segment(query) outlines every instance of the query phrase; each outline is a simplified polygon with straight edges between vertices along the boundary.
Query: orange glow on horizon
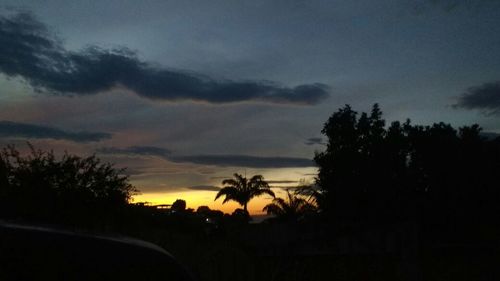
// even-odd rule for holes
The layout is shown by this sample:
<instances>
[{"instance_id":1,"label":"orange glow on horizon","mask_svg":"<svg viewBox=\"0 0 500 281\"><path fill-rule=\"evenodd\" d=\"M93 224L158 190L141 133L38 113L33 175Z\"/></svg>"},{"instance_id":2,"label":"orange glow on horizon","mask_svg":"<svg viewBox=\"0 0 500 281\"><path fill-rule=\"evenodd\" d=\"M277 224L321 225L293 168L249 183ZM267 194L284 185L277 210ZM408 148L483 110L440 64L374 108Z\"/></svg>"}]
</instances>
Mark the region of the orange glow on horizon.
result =
<instances>
[{"instance_id":1,"label":"orange glow on horizon","mask_svg":"<svg viewBox=\"0 0 500 281\"><path fill-rule=\"evenodd\" d=\"M133 197L133 202L147 202L153 205L166 204L172 204L175 200L180 199L185 200L187 204L187 208L192 208L195 210L200 206L207 206L211 209L224 211L222 212L230 214L237 208L242 208L240 205L232 201L222 204L223 198L219 198L216 202L214 199L217 193L214 191L186 191L184 192L154 193L144 193ZM253 198L248 205L248 210L251 215L261 215L266 213L261 210L268 204L273 200L270 196L260 196L262 197ZM277 196L280 196L281 192L282 191L274 190Z\"/></svg>"},{"instance_id":2,"label":"orange glow on horizon","mask_svg":"<svg viewBox=\"0 0 500 281\"><path fill-rule=\"evenodd\" d=\"M152 180L147 178L145 180L131 177L132 183L140 189L147 184L149 190L153 189L158 190L162 189L166 192L156 191L142 191L142 194L134 196L133 202L148 202L154 205L165 204L172 204L175 200L180 199L185 200L188 208L196 209L200 206L208 206L210 209L219 210L229 214L233 213L235 209L243 207L232 201L222 204L223 198L214 201L217 191L209 190L193 190L186 188L178 187L184 185L189 185L189 183L178 183L178 186L170 186L162 183L165 181L157 181L157 179ZM290 168L268 169L245 169L241 171L236 170L237 173L247 175L263 175L265 179L271 182L272 189L277 197L286 197L283 187L296 187L302 179L307 183L314 182L314 177L317 173L317 168L312 167L310 168ZM264 195L252 199L248 205L248 210L251 215L261 215L266 213L261 210L267 205L272 202L272 198L268 195ZM221 178L216 178L203 183L210 186L220 186L221 182ZM231 173L227 172L228 176ZM280 183L279 181L285 181Z\"/></svg>"}]
</instances>

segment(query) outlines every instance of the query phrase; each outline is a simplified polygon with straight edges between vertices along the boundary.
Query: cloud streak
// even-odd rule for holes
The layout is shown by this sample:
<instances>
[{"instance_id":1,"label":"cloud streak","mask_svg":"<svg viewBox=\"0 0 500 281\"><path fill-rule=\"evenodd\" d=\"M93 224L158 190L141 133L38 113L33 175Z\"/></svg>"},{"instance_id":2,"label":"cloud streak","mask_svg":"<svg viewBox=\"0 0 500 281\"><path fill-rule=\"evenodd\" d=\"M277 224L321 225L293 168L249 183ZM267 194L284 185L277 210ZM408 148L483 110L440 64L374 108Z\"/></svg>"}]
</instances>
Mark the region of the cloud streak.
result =
<instances>
[{"instance_id":1,"label":"cloud streak","mask_svg":"<svg viewBox=\"0 0 500 281\"><path fill-rule=\"evenodd\" d=\"M0 16L0 72L10 77L23 77L36 91L64 95L88 95L106 91L119 86L127 88L142 97L154 100L176 101L187 100L215 103L229 103L251 101L282 104L314 105L328 97L329 91L327 86L321 83L300 85L295 87L286 87L270 81L244 81L218 80L198 74L171 70L159 67L143 61L139 60L136 53L125 48L106 50L93 46L79 52L74 52L66 50L58 37L52 34L48 28L29 13L19 13L9 16Z\"/></svg>"},{"instance_id":2,"label":"cloud streak","mask_svg":"<svg viewBox=\"0 0 500 281\"><path fill-rule=\"evenodd\" d=\"M481 110L489 114L500 114L500 81L496 81L494 82L485 83L481 85L468 88L466 92L460 96L457 103L452 106L455 108L462 108L471 110L476 109Z\"/></svg>"},{"instance_id":3,"label":"cloud streak","mask_svg":"<svg viewBox=\"0 0 500 281\"><path fill-rule=\"evenodd\" d=\"M313 145L325 145L325 143L324 143L322 138L316 137L310 137L312 138L308 138L305 142L305 144L310 146Z\"/></svg>"},{"instance_id":4,"label":"cloud streak","mask_svg":"<svg viewBox=\"0 0 500 281\"><path fill-rule=\"evenodd\" d=\"M187 189L199 191L219 191L220 189L220 188L215 186L209 185L195 185L197 186L192 186L186 187Z\"/></svg>"},{"instance_id":5,"label":"cloud streak","mask_svg":"<svg viewBox=\"0 0 500 281\"><path fill-rule=\"evenodd\" d=\"M171 153L171 151L167 149L163 148L147 146L130 146L132 147L123 148L107 147L101 148L96 151L99 153L105 154L124 155L129 155L150 156L156 156L164 158L168 158Z\"/></svg>"},{"instance_id":6,"label":"cloud streak","mask_svg":"<svg viewBox=\"0 0 500 281\"><path fill-rule=\"evenodd\" d=\"M0 137L13 137L22 138L47 139L68 140L81 143L88 142L96 142L102 140L111 138L111 134L100 132L71 132L51 127L32 124L22 123L7 121L0 121Z\"/></svg>"},{"instance_id":7,"label":"cloud streak","mask_svg":"<svg viewBox=\"0 0 500 281\"><path fill-rule=\"evenodd\" d=\"M262 157L243 155L191 155L187 156L177 156L169 158L171 161L181 163L189 163L205 165L212 165L222 167L232 167L265 168L279 168L302 167L313 167L314 165L312 160L304 158L282 157Z\"/></svg>"},{"instance_id":8,"label":"cloud streak","mask_svg":"<svg viewBox=\"0 0 500 281\"><path fill-rule=\"evenodd\" d=\"M166 160L177 163L186 163L224 167L237 167L260 168L280 168L303 167L314 167L315 165L311 159L290 157L263 157L244 155L172 155L170 151L166 149L155 147L149 147L133 146L135 147L122 148L106 147L97 150L98 153L107 154L128 155L151 156L160 157Z\"/></svg>"},{"instance_id":9,"label":"cloud streak","mask_svg":"<svg viewBox=\"0 0 500 281\"><path fill-rule=\"evenodd\" d=\"M299 182L300 181L292 180L268 180L267 182L270 184L295 184Z\"/></svg>"}]
</instances>

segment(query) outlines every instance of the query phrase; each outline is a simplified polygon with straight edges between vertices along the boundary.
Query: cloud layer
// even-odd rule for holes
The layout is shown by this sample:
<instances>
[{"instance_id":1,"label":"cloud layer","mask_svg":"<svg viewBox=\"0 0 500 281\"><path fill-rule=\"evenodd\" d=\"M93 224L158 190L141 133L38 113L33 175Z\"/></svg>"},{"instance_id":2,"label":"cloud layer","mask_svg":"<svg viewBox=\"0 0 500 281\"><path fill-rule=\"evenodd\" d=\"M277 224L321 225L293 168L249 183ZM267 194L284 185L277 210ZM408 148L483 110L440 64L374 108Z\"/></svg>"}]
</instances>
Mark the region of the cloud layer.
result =
<instances>
[{"instance_id":1,"label":"cloud layer","mask_svg":"<svg viewBox=\"0 0 500 281\"><path fill-rule=\"evenodd\" d=\"M211 165L223 167L232 167L265 168L277 168L300 167L315 167L314 163L312 160L304 158L282 157L262 157L243 155L190 155L188 156L179 156L171 157L170 160L174 162L185 163L183 162L205 165Z\"/></svg>"},{"instance_id":2,"label":"cloud layer","mask_svg":"<svg viewBox=\"0 0 500 281\"><path fill-rule=\"evenodd\" d=\"M500 114L500 81L494 81L496 82L485 83L479 86L472 87L468 88L466 92L460 97L458 101L454 106L455 108L476 109L485 111L486 113L495 114Z\"/></svg>"},{"instance_id":3,"label":"cloud layer","mask_svg":"<svg viewBox=\"0 0 500 281\"><path fill-rule=\"evenodd\" d=\"M157 157L167 158L171 154L170 150L162 148L157 147L145 146L130 146L132 147L123 148L107 147L101 148L96 151L99 153L105 154L128 155L153 156L159 156Z\"/></svg>"},{"instance_id":4,"label":"cloud layer","mask_svg":"<svg viewBox=\"0 0 500 281\"><path fill-rule=\"evenodd\" d=\"M324 143L322 138L318 137L310 137L312 138L308 138L305 142L305 144L310 146L313 145L325 145L325 143Z\"/></svg>"},{"instance_id":5,"label":"cloud layer","mask_svg":"<svg viewBox=\"0 0 500 281\"><path fill-rule=\"evenodd\" d=\"M81 143L98 141L111 138L111 134L100 132L71 132L51 127L32 124L22 123L7 121L0 121L0 137L10 137L33 138L41 139L43 138L68 140Z\"/></svg>"},{"instance_id":6,"label":"cloud layer","mask_svg":"<svg viewBox=\"0 0 500 281\"><path fill-rule=\"evenodd\" d=\"M215 186L209 185L198 185L194 186L191 186L187 187L187 189L199 191L219 191L220 189L220 188Z\"/></svg>"},{"instance_id":7,"label":"cloud layer","mask_svg":"<svg viewBox=\"0 0 500 281\"><path fill-rule=\"evenodd\" d=\"M317 104L328 96L328 87L323 84L306 84L290 88L268 81L244 81L216 80L205 76L192 73L170 70L153 65L138 59L135 53L125 48L106 50L94 46L77 53L66 50L58 37L54 36L44 24L38 21L30 13L19 13L11 16L0 16L0 72L11 77L19 76L25 79L36 91L65 95L87 95L109 90L114 87L121 86L131 90L140 96L150 99L171 101L186 100L200 101L212 103L225 103L249 101L289 104L303 104L308 105Z\"/></svg>"},{"instance_id":8,"label":"cloud layer","mask_svg":"<svg viewBox=\"0 0 500 281\"><path fill-rule=\"evenodd\" d=\"M262 157L243 155L176 155L172 155L170 151L166 149L155 147L149 147L133 146L135 147L121 148L106 147L97 150L98 153L107 154L129 155L150 156L156 156L175 163L188 163L204 165L210 165L222 167L237 167L260 168L280 168L303 167L314 167L315 165L311 159L304 158L284 157Z\"/></svg>"}]
</instances>

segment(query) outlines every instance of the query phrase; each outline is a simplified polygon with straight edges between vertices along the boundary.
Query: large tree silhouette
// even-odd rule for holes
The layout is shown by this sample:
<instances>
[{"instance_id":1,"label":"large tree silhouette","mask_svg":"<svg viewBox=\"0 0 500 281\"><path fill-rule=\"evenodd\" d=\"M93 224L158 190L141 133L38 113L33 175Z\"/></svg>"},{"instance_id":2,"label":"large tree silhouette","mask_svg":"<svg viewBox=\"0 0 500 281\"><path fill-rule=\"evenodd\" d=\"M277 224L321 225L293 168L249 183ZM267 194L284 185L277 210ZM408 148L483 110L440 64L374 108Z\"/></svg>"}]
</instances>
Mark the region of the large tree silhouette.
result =
<instances>
[{"instance_id":1,"label":"large tree silhouette","mask_svg":"<svg viewBox=\"0 0 500 281\"><path fill-rule=\"evenodd\" d=\"M269 184L264 180L263 176L259 175L256 175L249 179L239 174L235 173L234 178L228 179L224 179L221 183L225 186L216 194L215 201L222 196L224 196L223 204L229 201L234 201L243 206L243 210L247 213L247 207L248 203L252 198L267 194L273 197L275 196L274 192L270 188Z\"/></svg>"},{"instance_id":2,"label":"large tree silhouette","mask_svg":"<svg viewBox=\"0 0 500 281\"><path fill-rule=\"evenodd\" d=\"M340 215L344 217L356 217L388 211L396 198L398 192L388 192L396 186L403 170L399 165L405 165L405 159L404 146L397 145L397 140L402 131L398 129L398 124L391 125L390 133L385 130L385 121L381 118L382 114L377 104L375 104L370 114L364 113L358 118L356 112L347 105L333 114L325 124L322 133L328 137L327 147L325 151L316 154L315 160L319 167L317 183L324 198L319 207L336 216ZM396 143L389 145L390 142Z\"/></svg>"},{"instance_id":3,"label":"large tree silhouette","mask_svg":"<svg viewBox=\"0 0 500 281\"><path fill-rule=\"evenodd\" d=\"M370 114L364 113L359 115L348 105L333 113L324 126L322 133L327 136L328 142L325 151L316 154L315 160L319 167L319 172L316 183L322 198L318 205L328 217L352 220L412 220L434 225L450 225L473 229L470 225L481 223L490 225L494 221L498 221L500 214L500 190L497 177L500 172L500 138L490 139L480 136L481 128L477 125L467 126L456 129L450 125L442 122L428 126L412 125L408 119L405 123L393 122L386 127L380 108L375 103Z\"/></svg>"}]
</instances>

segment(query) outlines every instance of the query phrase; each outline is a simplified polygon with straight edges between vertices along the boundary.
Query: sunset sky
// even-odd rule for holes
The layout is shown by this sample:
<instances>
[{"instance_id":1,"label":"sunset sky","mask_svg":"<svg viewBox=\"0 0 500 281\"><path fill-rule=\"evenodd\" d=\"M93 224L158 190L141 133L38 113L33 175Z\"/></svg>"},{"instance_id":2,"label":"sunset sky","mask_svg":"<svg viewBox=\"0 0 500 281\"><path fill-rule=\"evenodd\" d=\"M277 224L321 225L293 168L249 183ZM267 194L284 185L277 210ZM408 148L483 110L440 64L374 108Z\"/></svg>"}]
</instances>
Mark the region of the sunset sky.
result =
<instances>
[{"instance_id":1,"label":"sunset sky","mask_svg":"<svg viewBox=\"0 0 500 281\"><path fill-rule=\"evenodd\" d=\"M168 205L178 198L186 199L189 208L204 205L231 212L238 206L213 200L222 180L236 173L249 175L262 174L275 188L296 186L300 180L312 183L316 169L312 160L315 151L324 150L321 128L331 113L348 103L357 111L368 111L373 103L379 103L387 121L411 119L413 123L422 124L444 121L457 126L479 123L488 133L500 133L500 0L381 0L317 1L313 0L191 1L40 1L2 0L0 8L0 145L15 144L24 149L27 140L39 148L82 155L95 154L119 167L126 167L132 183L143 193L134 200ZM270 198L263 197L250 202L249 211L259 213Z\"/></svg>"}]
</instances>

